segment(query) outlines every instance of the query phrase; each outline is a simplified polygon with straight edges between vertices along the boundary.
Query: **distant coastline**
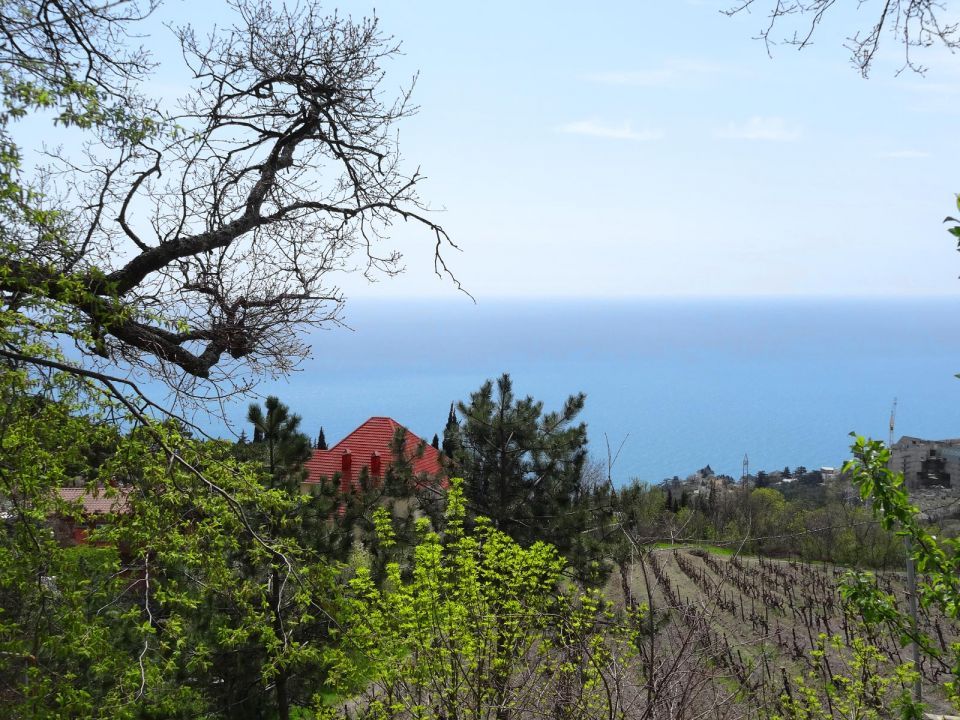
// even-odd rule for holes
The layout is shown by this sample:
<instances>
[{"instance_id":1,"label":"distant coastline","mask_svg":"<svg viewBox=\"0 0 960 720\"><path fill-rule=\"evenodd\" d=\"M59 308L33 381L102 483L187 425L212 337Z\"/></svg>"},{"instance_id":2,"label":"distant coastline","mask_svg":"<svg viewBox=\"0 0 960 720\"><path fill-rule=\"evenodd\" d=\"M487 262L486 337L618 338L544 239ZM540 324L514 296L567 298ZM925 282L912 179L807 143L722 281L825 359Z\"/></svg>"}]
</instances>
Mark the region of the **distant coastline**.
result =
<instances>
[{"instance_id":1,"label":"distant coastline","mask_svg":"<svg viewBox=\"0 0 960 720\"><path fill-rule=\"evenodd\" d=\"M486 379L509 370L518 391L543 400L548 410L578 390L588 393L585 413L594 455L606 458L605 433L615 447L628 435L613 475L622 482L634 477L654 483L675 475L683 477L710 463L717 472L739 477L744 452L758 468L839 466L846 456L850 431L886 438L891 399L899 398L898 425L902 433L933 438L960 436L960 318L960 298L766 298L492 301L356 301L347 305L347 323L353 330L333 329L313 334L314 355L287 381L262 383L259 392L279 394L304 418L304 428L313 434L323 425L329 439L337 438L372 415L390 415L428 439L441 430L451 401L466 399ZM242 402L227 407L238 428L246 409Z\"/></svg>"}]
</instances>

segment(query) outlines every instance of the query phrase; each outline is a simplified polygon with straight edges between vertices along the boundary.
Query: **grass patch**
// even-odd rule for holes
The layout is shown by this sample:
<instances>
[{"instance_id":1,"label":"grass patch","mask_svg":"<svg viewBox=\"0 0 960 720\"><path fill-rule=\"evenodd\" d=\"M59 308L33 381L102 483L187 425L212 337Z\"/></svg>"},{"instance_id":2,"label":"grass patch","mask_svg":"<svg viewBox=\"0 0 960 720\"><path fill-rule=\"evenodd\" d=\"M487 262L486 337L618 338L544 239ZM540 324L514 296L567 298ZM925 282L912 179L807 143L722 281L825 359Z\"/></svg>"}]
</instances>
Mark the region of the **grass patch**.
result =
<instances>
[{"instance_id":1,"label":"grass patch","mask_svg":"<svg viewBox=\"0 0 960 720\"><path fill-rule=\"evenodd\" d=\"M737 552L731 548L708 544L690 543L681 543L677 544L664 542L654 544L654 549L663 550L668 550L672 549L681 550L687 550L700 549L717 555L726 556L733 556ZM747 554L740 552L741 556Z\"/></svg>"}]
</instances>

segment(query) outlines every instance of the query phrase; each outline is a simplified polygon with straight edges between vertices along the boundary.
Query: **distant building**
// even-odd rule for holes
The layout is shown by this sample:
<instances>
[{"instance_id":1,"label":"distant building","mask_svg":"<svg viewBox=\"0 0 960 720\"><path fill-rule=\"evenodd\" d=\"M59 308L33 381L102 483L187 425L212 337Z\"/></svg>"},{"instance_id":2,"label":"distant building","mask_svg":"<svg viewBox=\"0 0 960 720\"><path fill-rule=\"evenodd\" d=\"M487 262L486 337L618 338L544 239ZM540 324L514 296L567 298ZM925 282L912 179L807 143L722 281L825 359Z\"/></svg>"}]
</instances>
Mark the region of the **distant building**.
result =
<instances>
[{"instance_id":1,"label":"distant building","mask_svg":"<svg viewBox=\"0 0 960 720\"><path fill-rule=\"evenodd\" d=\"M80 520L72 515L59 515L51 519L55 537L63 544L82 544L86 542L88 532L111 516L131 513L129 497L130 492L128 488L112 488L108 490L102 487L89 490L83 487L62 487L57 489L60 498L69 503L78 503Z\"/></svg>"},{"instance_id":2,"label":"distant building","mask_svg":"<svg viewBox=\"0 0 960 720\"><path fill-rule=\"evenodd\" d=\"M411 462L414 478L423 483L440 481L444 485L445 480L440 451L405 429L393 419L386 417L372 417L328 450L315 450L305 465L308 474L303 486L305 491L325 478L338 481L340 491L345 494L359 490L361 475L365 468L372 483L381 482L389 468L396 462L397 458L392 451L397 431L403 429L405 433L403 453Z\"/></svg>"},{"instance_id":3,"label":"distant building","mask_svg":"<svg viewBox=\"0 0 960 720\"><path fill-rule=\"evenodd\" d=\"M940 487L950 489L953 494L960 494L960 439L928 440L905 436L891 446L890 469L903 474L907 488L913 490Z\"/></svg>"}]
</instances>

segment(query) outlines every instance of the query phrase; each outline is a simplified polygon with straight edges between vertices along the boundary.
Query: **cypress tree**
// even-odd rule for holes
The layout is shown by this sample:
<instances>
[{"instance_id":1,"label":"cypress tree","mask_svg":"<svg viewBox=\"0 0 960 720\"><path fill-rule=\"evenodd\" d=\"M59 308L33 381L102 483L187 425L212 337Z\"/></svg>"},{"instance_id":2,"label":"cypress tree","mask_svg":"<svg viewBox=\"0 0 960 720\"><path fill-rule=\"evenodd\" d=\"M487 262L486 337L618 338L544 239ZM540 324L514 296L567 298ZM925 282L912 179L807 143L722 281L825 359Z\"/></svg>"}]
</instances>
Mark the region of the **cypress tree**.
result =
<instances>
[{"instance_id":1,"label":"cypress tree","mask_svg":"<svg viewBox=\"0 0 960 720\"><path fill-rule=\"evenodd\" d=\"M439 436L435 433L434 435L431 443L432 447L439 450L440 449L440 445Z\"/></svg>"},{"instance_id":2,"label":"cypress tree","mask_svg":"<svg viewBox=\"0 0 960 720\"><path fill-rule=\"evenodd\" d=\"M327 450L328 448L327 443L324 432L323 427L321 426L316 443L316 450Z\"/></svg>"},{"instance_id":3,"label":"cypress tree","mask_svg":"<svg viewBox=\"0 0 960 720\"><path fill-rule=\"evenodd\" d=\"M453 459L457 452L460 446L460 429L455 410L454 403L451 403L447 421L444 430L442 446L443 453L449 458Z\"/></svg>"}]
</instances>

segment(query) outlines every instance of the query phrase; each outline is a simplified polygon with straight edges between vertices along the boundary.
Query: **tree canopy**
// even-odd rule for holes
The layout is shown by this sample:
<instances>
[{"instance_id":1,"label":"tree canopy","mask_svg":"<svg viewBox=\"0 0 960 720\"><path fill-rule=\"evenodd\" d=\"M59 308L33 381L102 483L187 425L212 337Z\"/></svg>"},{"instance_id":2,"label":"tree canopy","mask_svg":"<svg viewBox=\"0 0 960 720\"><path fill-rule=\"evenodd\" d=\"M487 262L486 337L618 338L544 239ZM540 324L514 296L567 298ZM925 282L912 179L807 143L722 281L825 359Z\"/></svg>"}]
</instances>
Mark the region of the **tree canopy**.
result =
<instances>
[{"instance_id":1,"label":"tree canopy","mask_svg":"<svg viewBox=\"0 0 960 720\"><path fill-rule=\"evenodd\" d=\"M495 527L522 541L549 540L566 549L570 543L568 520L573 518L575 500L580 496L587 443L586 424L575 422L585 403L584 393L570 396L558 411L544 413L543 403L529 396L515 397L511 377L505 373L495 381L488 380L465 402L458 403L458 410L463 419L462 427L448 420L445 441L454 452L455 470L464 476L466 496L475 512L491 519Z\"/></svg>"},{"instance_id":2,"label":"tree canopy","mask_svg":"<svg viewBox=\"0 0 960 720\"><path fill-rule=\"evenodd\" d=\"M329 274L354 268L370 273L399 271L399 254L383 245L392 220L418 222L431 234L440 273L446 233L426 217L417 194L420 175L402 170L394 123L413 112L407 88L394 98L382 90L385 63L398 47L370 20L355 21L307 7L288 9L255 0L234 2L235 25L204 40L187 26L176 30L195 85L176 110L148 94L152 60L135 35L158 4L150 0L16 0L0 4L0 219L0 446L0 696L9 717L285 717L314 701L343 593L339 574L357 510L346 505L341 523L330 522L345 505L328 486L306 496L299 488L299 467L310 448L293 417L275 397L251 412L257 442L240 447L192 438L179 421L156 422L125 369L146 370L190 394L197 379L210 381L213 392L244 388L257 372L283 373L306 351L299 329L338 318L343 300ZM82 139L33 172L17 124L51 121ZM59 497L61 486L80 484L89 493L124 499L124 511L97 518ZM62 546L49 529L57 517L88 530L87 546Z\"/></svg>"},{"instance_id":3,"label":"tree canopy","mask_svg":"<svg viewBox=\"0 0 960 720\"><path fill-rule=\"evenodd\" d=\"M422 175L405 171L396 138L396 123L411 114L410 86L393 97L384 89L385 65L399 45L380 31L376 20L324 15L316 6L278 7L266 0L239 0L221 30L206 39L186 25L175 30L194 85L174 109L150 94L152 57L131 38L158 4L153 0L15 0L0 7L0 99L0 216L0 301L49 343L76 346L85 368L100 359L158 374L174 386L189 389L200 379L241 388L259 372L284 373L306 354L303 328L339 320L343 301L332 275L354 269L370 274L400 272L400 253L386 243L391 223L399 219L421 225L433 238L437 272L446 272L441 249L450 242L444 230L426 215L418 191ZM48 153L39 172L27 172L15 126L29 117L69 126L85 138L81 151ZM10 338L2 353L21 362L32 357L29 341Z\"/></svg>"}]
</instances>

